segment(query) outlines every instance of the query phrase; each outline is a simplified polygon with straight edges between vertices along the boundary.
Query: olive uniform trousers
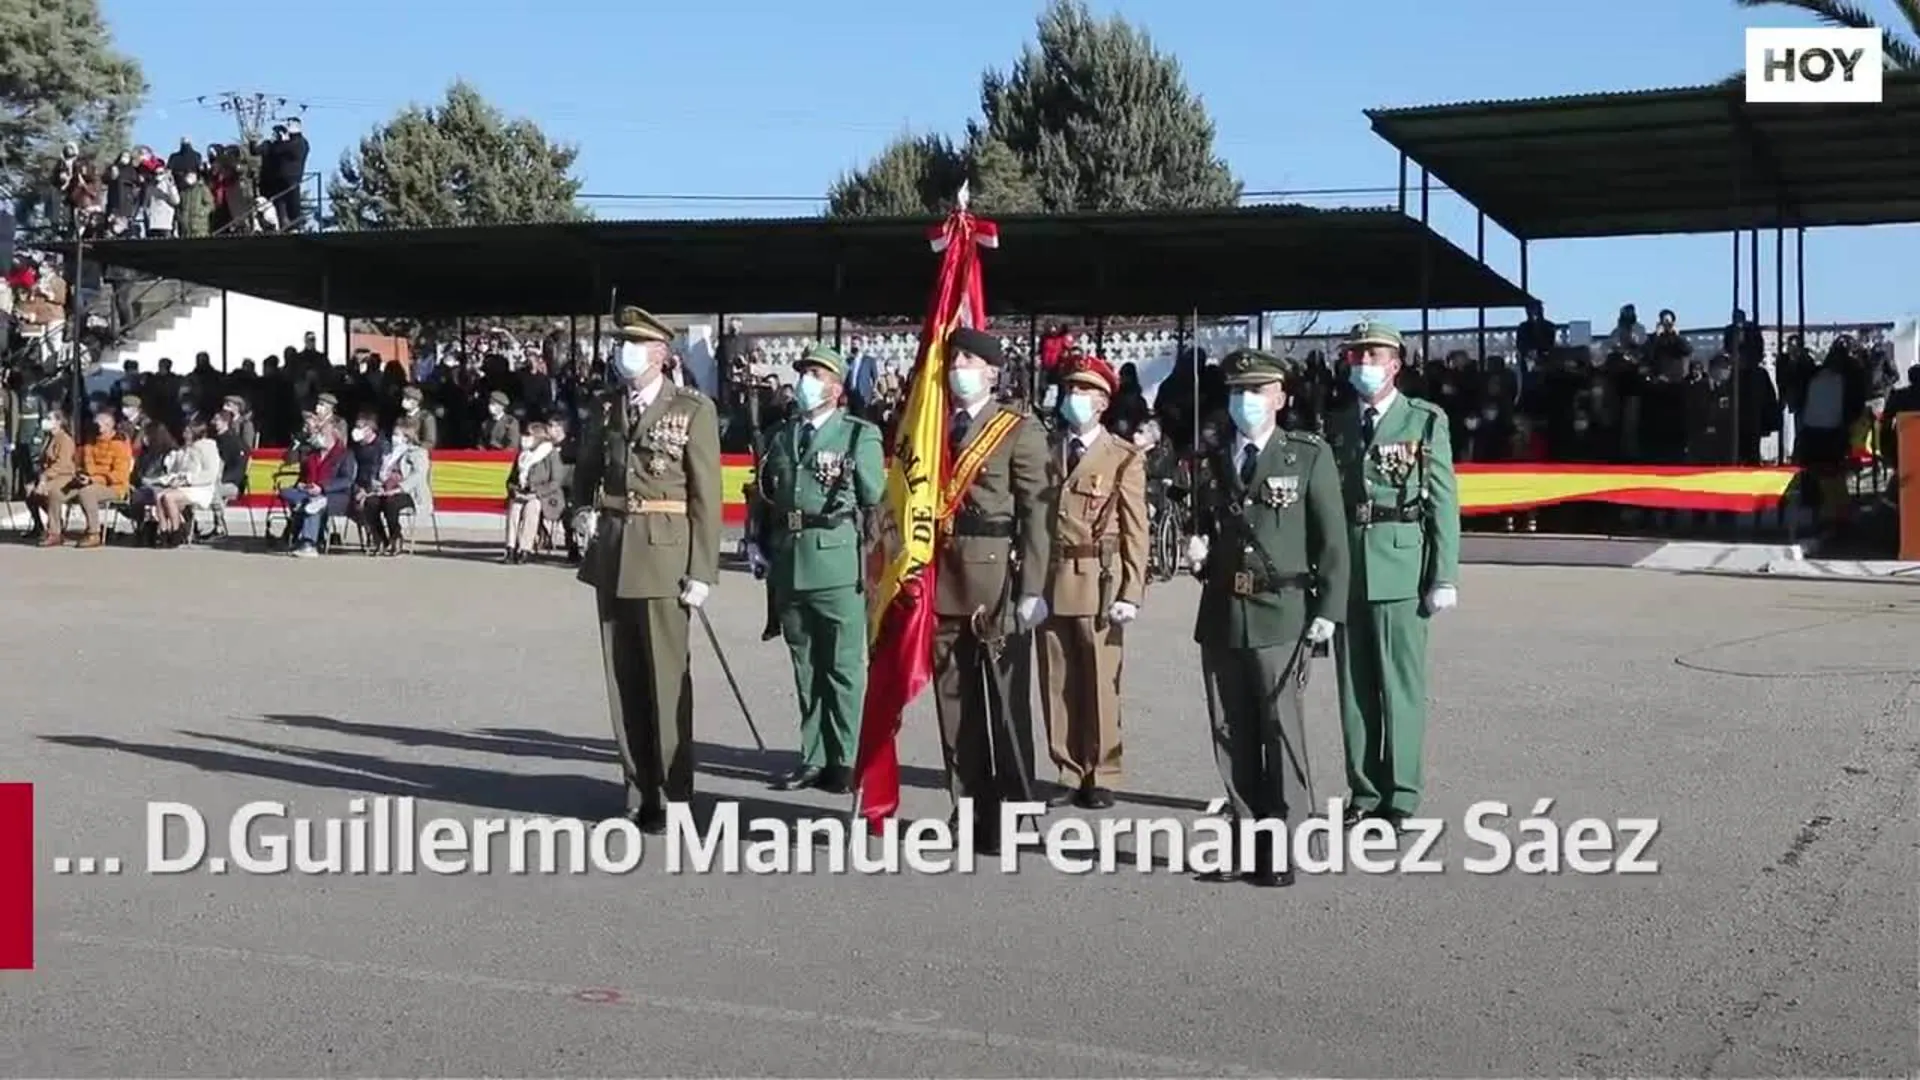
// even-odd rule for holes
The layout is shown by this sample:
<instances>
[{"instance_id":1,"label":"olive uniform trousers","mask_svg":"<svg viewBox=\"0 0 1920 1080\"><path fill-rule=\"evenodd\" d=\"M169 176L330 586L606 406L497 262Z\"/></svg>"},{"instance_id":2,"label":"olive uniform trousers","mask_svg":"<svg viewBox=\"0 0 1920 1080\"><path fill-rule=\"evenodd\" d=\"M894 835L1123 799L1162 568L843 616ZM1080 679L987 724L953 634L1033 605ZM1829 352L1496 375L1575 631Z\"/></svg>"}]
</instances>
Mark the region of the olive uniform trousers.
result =
<instances>
[{"instance_id":1,"label":"olive uniform trousers","mask_svg":"<svg viewBox=\"0 0 1920 1080\"><path fill-rule=\"evenodd\" d=\"M691 800L694 784L692 721L693 699L689 659L691 611L674 597L646 599L616 599L601 591L598 602L603 655L616 736L625 778L628 811L661 805L663 799L678 802Z\"/></svg>"}]
</instances>

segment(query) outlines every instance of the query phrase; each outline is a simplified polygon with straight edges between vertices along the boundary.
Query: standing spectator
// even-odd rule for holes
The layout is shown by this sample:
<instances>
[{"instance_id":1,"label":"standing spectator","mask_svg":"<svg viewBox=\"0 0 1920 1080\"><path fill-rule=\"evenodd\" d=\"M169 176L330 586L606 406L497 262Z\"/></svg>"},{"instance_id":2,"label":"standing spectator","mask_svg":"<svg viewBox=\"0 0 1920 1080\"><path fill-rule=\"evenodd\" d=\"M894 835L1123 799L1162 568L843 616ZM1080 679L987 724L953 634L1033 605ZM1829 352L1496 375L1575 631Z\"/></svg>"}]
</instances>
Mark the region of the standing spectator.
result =
<instances>
[{"instance_id":1,"label":"standing spectator","mask_svg":"<svg viewBox=\"0 0 1920 1080\"><path fill-rule=\"evenodd\" d=\"M196 150L190 137L182 136L179 147L166 161L166 166L177 187L184 188L187 184L187 176L200 174L204 166L200 153Z\"/></svg>"},{"instance_id":2,"label":"standing spectator","mask_svg":"<svg viewBox=\"0 0 1920 1080\"><path fill-rule=\"evenodd\" d=\"M211 231L214 212L214 197L198 172L189 172L179 181L178 206L175 222L176 233L182 237L204 237Z\"/></svg>"},{"instance_id":3,"label":"standing spectator","mask_svg":"<svg viewBox=\"0 0 1920 1080\"><path fill-rule=\"evenodd\" d=\"M172 173L164 168L153 173L143 191L145 232L148 237L161 239L173 237L176 227L176 220L181 199Z\"/></svg>"},{"instance_id":4,"label":"standing spectator","mask_svg":"<svg viewBox=\"0 0 1920 1080\"><path fill-rule=\"evenodd\" d=\"M309 149L298 119L273 126L271 140L257 149L260 157L259 188L260 197L270 201L280 227L289 230L298 229L304 217L301 186Z\"/></svg>"}]
</instances>

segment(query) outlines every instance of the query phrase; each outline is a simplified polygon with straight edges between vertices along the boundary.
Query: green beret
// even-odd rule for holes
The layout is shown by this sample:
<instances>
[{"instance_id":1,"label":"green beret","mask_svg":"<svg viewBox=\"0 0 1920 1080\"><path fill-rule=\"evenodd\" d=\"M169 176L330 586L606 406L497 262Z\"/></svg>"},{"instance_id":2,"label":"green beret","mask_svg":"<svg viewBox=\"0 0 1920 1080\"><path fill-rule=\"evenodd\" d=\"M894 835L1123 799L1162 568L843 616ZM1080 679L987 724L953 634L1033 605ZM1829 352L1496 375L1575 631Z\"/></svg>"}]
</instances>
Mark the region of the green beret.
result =
<instances>
[{"instance_id":1,"label":"green beret","mask_svg":"<svg viewBox=\"0 0 1920 1080\"><path fill-rule=\"evenodd\" d=\"M839 352L821 343L812 343L793 365L795 370L802 372L811 367L820 367L831 371L836 377L844 378L846 373L846 361Z\"/></svg>"},{"instance_id":2,"label":"green beret","mask_svg":"<svg viewBox=\"0 0 1920 1080\"><path fill-rule=\"evenodd\" d=\"M1350 349L1361 349L1377 346L1385 346L1404 351L1404 342L1401 333L1384 322L1369 320L1355 325L1349 332L1343 343L1343 347Z\"/></svg>"},{"instance_id":3,"label":"green beret","mask_svg":"<svg viewBox=\"0 0 1920 1080\"><path fill-rule=\"evenodd\" d=\"M1226 374L1226 384L1231 387L1255 387L1284 381L1298 372L1299 366L1291 359L1253 348L1241 348L1233 351L1221 362Z\"/></svg>"},{"instance_id":4,"label":"green beret","mask_svg":"<svg viewBox=\"0 0 1920 1080\"><path fill-rule=\"evenodd\" d=\"M129 394L123 396L120 402L123 408L139 408L142 404L142 399L137 395Z\"/></svg>"},{"instance_id":5,"label":"green beret","mask_svg":"<svg viewBox=\"0 0 1920 1080\"><path fill-rule=\"evenodd\" d=\"M621 307L616 316L615 334L626 341L670 343L674 335L671 329L650 313L636 306Z\"/></svg>"}]
</instances>

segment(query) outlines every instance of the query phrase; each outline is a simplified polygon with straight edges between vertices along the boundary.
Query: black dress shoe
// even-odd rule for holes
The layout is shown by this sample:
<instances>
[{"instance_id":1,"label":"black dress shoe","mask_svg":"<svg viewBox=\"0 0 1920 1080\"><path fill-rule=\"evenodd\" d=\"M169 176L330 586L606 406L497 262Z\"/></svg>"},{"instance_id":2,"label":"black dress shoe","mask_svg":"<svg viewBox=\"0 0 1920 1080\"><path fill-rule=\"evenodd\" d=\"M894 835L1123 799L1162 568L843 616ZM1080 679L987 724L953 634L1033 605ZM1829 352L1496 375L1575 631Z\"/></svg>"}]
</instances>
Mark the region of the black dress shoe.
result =
<instances>
[{"instance_id":1,"label":"black dress shoe","mask_svg":"<svg viewBox=\"0 0 1920 1080\"><path fill-rule=\"evenodd\" d=\"M1210 884L1221 884L1234 883L1242 880L1243 875L1236 871L1226 870L1210 871L1195 875L1195 880L1201 883Z\"/></svg>"},{"instance_id":2,"label":"black dress shoe","mask_svg":"<svg viewBox=\"0 0 1920 1080\"><path fill-rule=\"evenodd\" d=\"M1091 786L1082 790L1079 805L1087 810L1102 810L1112 808L1115 804L1115 797L1110 790L1097 786Z\"/></svg>"},{"instance_id":3,"label":"black dress shoe","mask_svg":"<svg viewBox=\"0 0 1920 1080\"><path fill-rule=\"evenodd\" d=\"M1342 828L1350 830L1361 822L1370 818L1378 816L1377 811L1371 808L1364 808L1349 806L1345 811L1342 821Z\"/></svg>"},{"instance_id":4,"label":"black dress shoe","mask_svg":"<svg viewBox=\"0 0 1920 1080\"><path fill-rule=\"evenodd\" d=\"M1059 808L1078 803L1083 789L1064 785L1056 785L1046 801L1048 808Z\"/></svg>"},{"instance_id":5,"label":"black dress shoe","mask_svg":"<svg viewBox=\"0 0 1920 1080\"><path fill-rule=\"evenodd\" d=\"M997 856L1001 851L1001 836L997 821L992 823L976 822L974 850L978 855Z\"/></svg>"},{"instance_id":6,"label":"black dress shoe","mask_svg":"<svg viewBox=\"0 0 1920 1080\"><path fill-rule=\"evenodd\" d=\"M821 770L815 784L818 789L829 794L846 795L851 793L851 779L850 770L844 766L829 766Z\"/></svg>"},{"instance_id":7,"label":"black dress shoe","mask_svg":"<svg viewBox=\"0 0 1920 1080\"><path fill-rule=\"evenodd\" d=\"M1295 874L1291 869L1278 871L1269 869L1255 871L1246 875L1245 881L1257 887L1270 888L1290 887L1295 884Z\"/></svg>"},{"instance_id":8,"label":"black dress shoe","mask_svg":"<svg viewBox=\"0 0 1920 1080\"><path fill-rule=\"evenodd\" d=\"M664 835L667 830L667 814L663 805L646 805L630 813L629 818L642 833L655 836Z\"/></svg>"},{"instance_id":9,"label":"black dress shoe","mask_svg":"<svg viewBox=\"0 0 1920 1080\"><path fill-rule=\"evenodd\" d=\"M816 785L825 770L820 766L804 765L778 778L771 786L776 790L788 791L804 789Z\"/></svg>"}]
</instances>

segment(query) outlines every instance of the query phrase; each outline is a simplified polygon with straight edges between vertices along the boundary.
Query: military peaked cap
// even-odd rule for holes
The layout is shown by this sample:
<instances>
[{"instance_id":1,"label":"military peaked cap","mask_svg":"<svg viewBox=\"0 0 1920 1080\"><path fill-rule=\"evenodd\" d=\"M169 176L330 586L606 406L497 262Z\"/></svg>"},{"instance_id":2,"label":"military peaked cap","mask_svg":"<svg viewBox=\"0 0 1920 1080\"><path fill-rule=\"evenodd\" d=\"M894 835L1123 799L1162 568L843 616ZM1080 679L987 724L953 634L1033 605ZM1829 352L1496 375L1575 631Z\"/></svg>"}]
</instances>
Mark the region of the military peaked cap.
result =
<instances>
[{"instance_id":1,"label":"military peaked cap","mask_svg":"<svg viewBox=\"0 0 1920 1080\"><path fill-rule=\"evenodd\" d=\"M803 354L793 365L795 371L804 372L811 368L823 368L831 372L838 378L844 378L846 371L846 361L839 352L821 343L810 344Z\"/></svg>"},{"instance_id":2,"label":"military peaked cap","mask_svg":"<svg viewBox=\"0 0 1920 1080\"><path fill-rule=\"evenodd\" d=\"M1283 381L1299 372L1299 365L1291 359L1253 348L1241 348L1233 351L1223 361L1227 385L1233 387L1255 387Z\"/></svg>"},{"instance_id":3,"label":"military peaked cap","mask_svg":"<svg viewBox=\"0 0 1920 1080\"><path fill-rule=\"evenodd\" d=\"M1404 341L1399 331L1384 322L1370 320L1354 325L1343 342L1343 347L1349 349L1361 349L1378 346L1384 346L1404 350Z\"/></svg>"},{"instance_id":4,"label":"military peaked cap","mask_svg":"<svg viewBox=\"0 0 1920 1080\"><path fill-rule=\"evenodd\" d=\"M636 306L624 306L616 314L615 336L627 341L670 343L674 336L673 331L653 315Z\"/></svg>"},{"instance_id":5,"label":"military peaked cap","mask_svg":"<svg viewBox=\"0 0 1920 1080\"><path fill-rule=\"evenodd\" d=\"M1003 365L1005 361L1004 348L997 337L984 331L969 327L962 327L953 331L949 336L947 343L950 352L965 352L979 358L996 367Z\"/></svg>"},{"instance_id":6,"label":"military peaked cap","mask_svg":"<svg viewBox=\"0 0 1920 1080\"><path fill-rule=\"evenodd\" d=\"M1088 354L1074 354L1063 362L1059 378L1063 384L1086 386L1104 391L1110 395L1117 393L1119 388L1119 377L1111 365L1100 357Z\"/></svg>"}]
</instances>

